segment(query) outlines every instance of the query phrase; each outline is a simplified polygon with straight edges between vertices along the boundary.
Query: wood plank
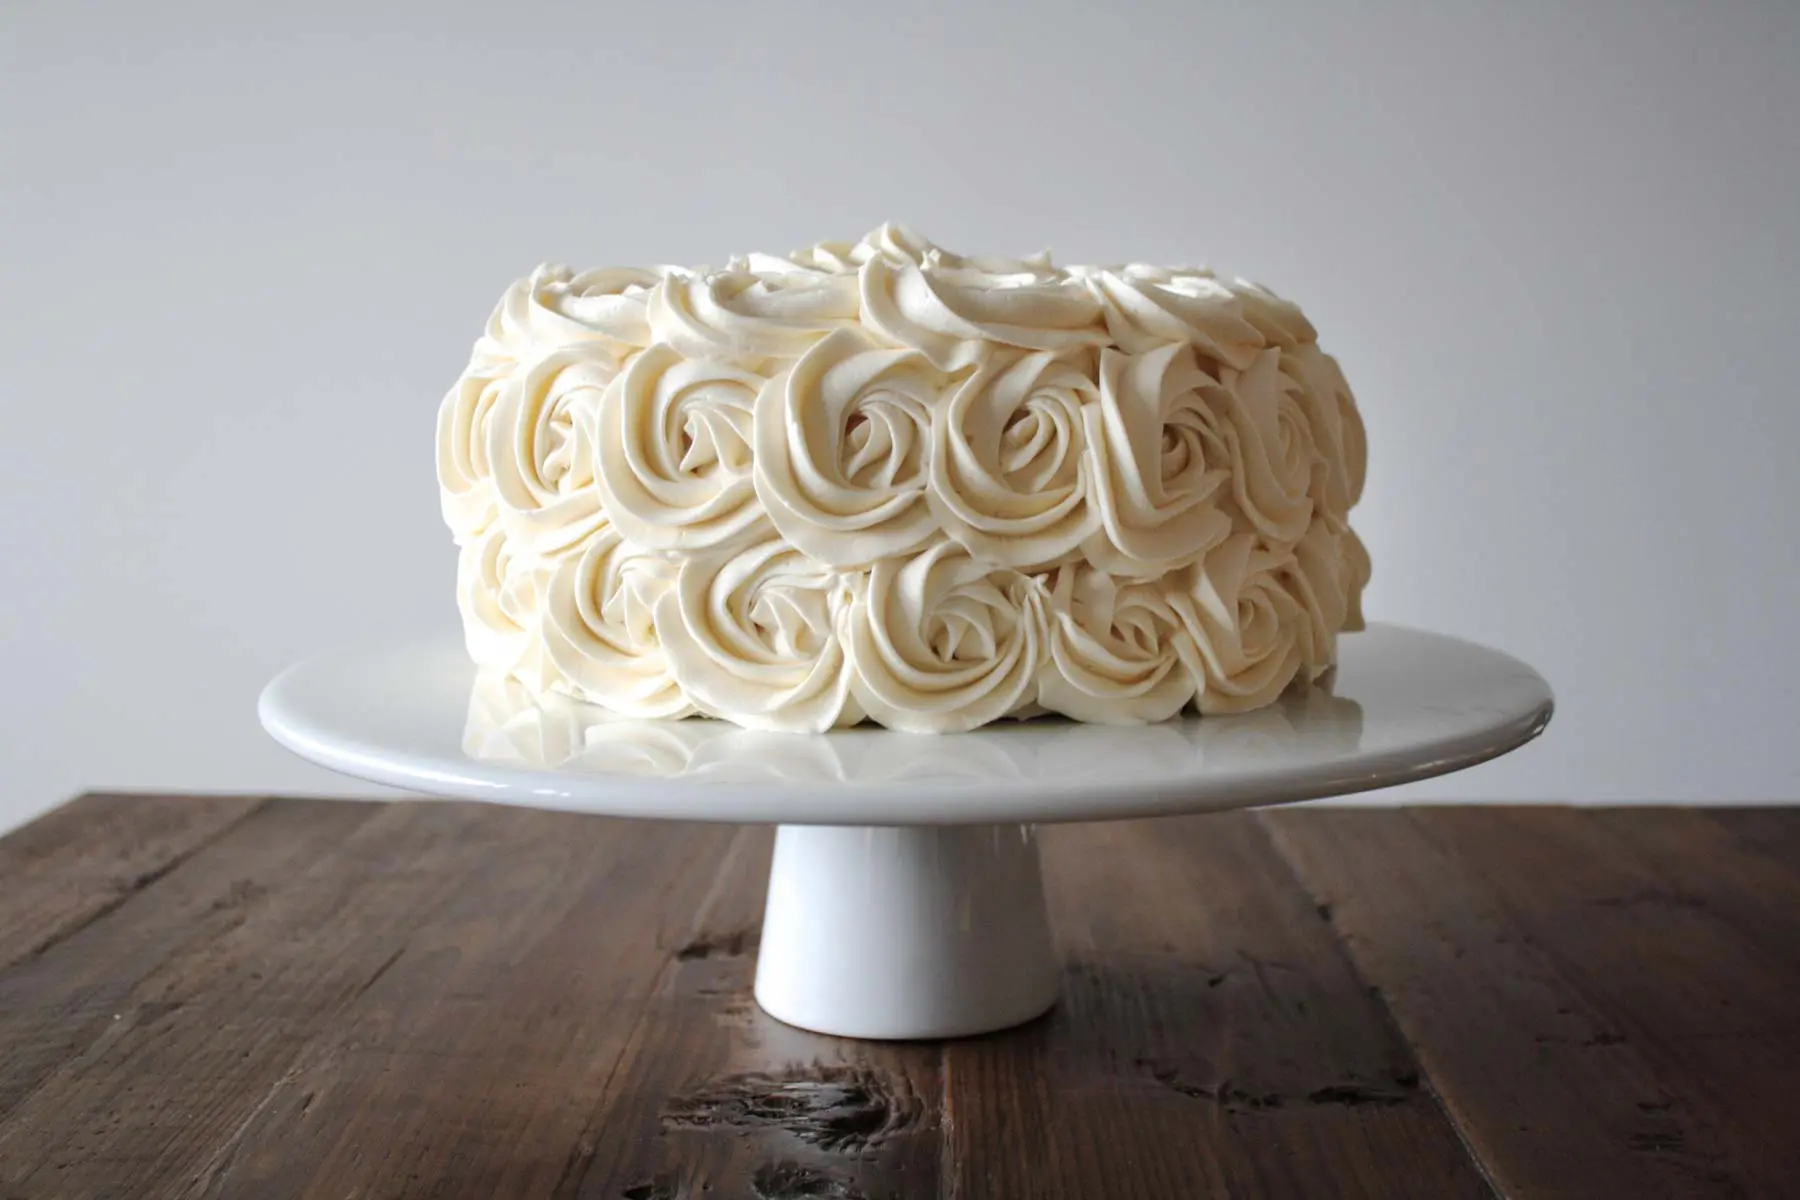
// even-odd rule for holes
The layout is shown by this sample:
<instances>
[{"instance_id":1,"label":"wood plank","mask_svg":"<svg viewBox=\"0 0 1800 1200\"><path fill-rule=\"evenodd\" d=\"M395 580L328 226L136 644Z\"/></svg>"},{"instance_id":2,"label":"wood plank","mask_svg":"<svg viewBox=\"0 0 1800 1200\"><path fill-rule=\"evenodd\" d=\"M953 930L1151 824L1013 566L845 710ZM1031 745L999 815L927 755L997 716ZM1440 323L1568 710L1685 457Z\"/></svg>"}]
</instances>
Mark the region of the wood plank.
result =
<instances>
[{"instance_id":1,"label":"wood plank","mask_svg":"<svg viewBox=\"0 0 1800 1200\"><path fill-rule=\"evenodd\" d=\"M94 794L81 796L0 839L0 879L7 881L0 893L0 967L41 952L151 884L254 810L263 800L253 797L153 797Z\"/></svg>"},{"instance_id":2,"label":"wood plank","mask_svg":"<svg viewBox=\"0 0 1800 1200\"><path fill-rule=\"evenodd\" d=\"M1320 810L1055 829L1045 835L1050 900L1067 966L1060 1008L1030 1027L943 1045L858 1043L809 1035L766 1018L750 999L769 833L430 803L394 806L100 797L0 840L0 934L25 950L0 970L0 1196L550 1196L645 1200L825 1197L1404 1195L1729 1196L1800 1194L1800 1155L1788 1149L1800 1074L1800 875L1782 855L1792 818L1671 810Z\"/></svg>"},{"instance_id":3,"label":"wood plank","mask_svg":"<svg viewBox=\"0 0 1800 1200\"><path fill-rule=\"evenodd\" d=\"M751 992L770 852L768 830L742 830L689 942L677 952L667 987L641 1023L582 1140L589 1162L560 1196L602 1198L877 1197L936 1196L940 1177L939 1048L934 1044L860 1042L821 1036L782 1025L756 1008Z\"/></svg>"},{"instance_id":4,"label":"wood plank","mask_svg":"<svg viewBox=\"0 0 1800 1200\"><path fill-rule=\"evenodd\" d=\"M490 813L486 824L524 833L505 855L470 857L455 896L411 933L393 966L345 1006L272 1088L206 1167L189 1195L258 1197L384 1195L548 1196L561 1193L595 1145L583 1128L661 980L667 975L733 832L727 827L617 821L548 813Z\"/></svg>"},{"instance_id":5,"label":"wood plank","mask_svg":"<svg viewBox=\"0 0 1800 1200\"><path fill-rule=\"evenodd\" d=\"M536 862L557 843L559 832L538 821L497 820L482 806L431 802L391 804L220 937L183 947L131 989L120 1005L121 1017L92 1047L54 1072L0 1126L0 1194L116 1195L124 1180L133 1195L163 1195L192 1179L197 1168L265 1103L308 1044L399 961L414 930L469 882L470 873L514 857Z\"/></svg>"},{"instance_id":6,"label":"wood plank","mask_svg":"<svg viewBox=\"0 0 1800 1200\"><path fill-rule=\"evenodd\" d=\"M1660 806L1592 809L1588 816L1614 837L1622 850L1656 875L1643 892L1612 898L1630 905L1700 907L1734 927L1772 959L1786 964L1796 973L1795 991L1800 993L1800 872L1745 845L1729 826L1701 810Z\"/></svg>"},{"instance_id":7,"label":"wood plank","mask_svg":"<svg viewBox=\"0 0 1800 1200\"><path fill-rule=\"evenodd\" d=\"M1773 959L1705 904L1671 903L1668 881L1644 864L1616 851L1617 843L1588 813L1569 809L1503 809L1472 807L1422 810L1416 818L1429 834L1477 872L1538 947L1610 1023L1610 1035L1634 1043L1703 1122L1710 1123L1734 1166L1762 1194L1792 1193L1800 1173L1800 1154L1794 1150L1795 1110L1800 1104L1800 983L1788 962Z\"/></svg>"},{"instance_id":8,"label":"wood plank","mask_svg":"<svg viewBox=\"0 0 1800 1200\"><path fill-rule=\"evenodd\" d=\"M304 871L380 809L372 804L282 799L269 802L226 829L205 851L172 867L155 886L144 887L44 951L0 971L0 1122L61 1063L84 1053L122 1017L132 989L181 947L200 944L223 935L293 876ZM143 806L177 805L183 801L139 800Z\"/></svg>"},{"instance_id":9,"label":"wood plank","mask_svg":"<svg viewBox=\"0 0 1800 1200\"><path fill-rule=\"evenodd\" d=\"M1770 806L1763 807L1708 809L1708 816L1728 828L1748 846L1784 864L1791 869L1800 871L1800 806Z\"/></svg>"},{"instance_id":10,"label":"wood plank","mask_svg":"<svg viewBox=\"0 0 1800 1200\"><path fill-rule=\"evenodd\" d=\"M1489 1192L1432 1096L1418 1087L1417 1065L1250 814L1204 818L1051 829L1043 835L1053 918L1068 964L1062 1001L1049 1017L1023 1029L946 1046L949 1164L953 1195L1038 1197L1483 1196Z\"/></svg>"},{"instance_id":11,"label":"wood plank","mask_svg":"<svg viewBox=\"0 0 1800 1200\"><path fill-rule=\"evenodd\" d=\"M1524 927L1461 859L1432 840L1408 815L1395 810L1317 809L1266 812L1261 818L1345 943L1364 977L1380 992L1421 1061L1425 1074L1502 1194L1525 1196L1743 1196L1748 1180L1731 1167L1725 1141L1691 1097L1634 1043L1621 1037L1616 1024L1534 940L1539 921ZM1541 875L1529 844L1510 855L1504 867L1532 887ZM1579 912L1563 910L1546 919L1579 920Z\"/></svg>"}]
</instances>

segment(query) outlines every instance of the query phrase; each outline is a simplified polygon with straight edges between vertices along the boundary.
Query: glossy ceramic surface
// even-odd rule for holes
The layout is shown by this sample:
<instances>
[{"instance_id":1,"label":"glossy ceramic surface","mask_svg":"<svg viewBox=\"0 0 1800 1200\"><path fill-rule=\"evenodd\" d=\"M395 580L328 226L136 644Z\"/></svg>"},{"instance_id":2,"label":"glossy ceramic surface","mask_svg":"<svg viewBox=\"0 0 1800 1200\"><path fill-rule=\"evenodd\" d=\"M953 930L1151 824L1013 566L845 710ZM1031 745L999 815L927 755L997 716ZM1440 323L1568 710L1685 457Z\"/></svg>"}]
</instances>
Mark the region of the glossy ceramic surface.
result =
<instances>
[{"instance_id":1,"label":"glossy ceramic surface","mask_svg":"<svg viewBox=\"0 0 1800 1200\"><path fill-rule=\"evenodd\" d=\"M715 720L620 721L594 707L556 699L534 704L519 685L479 678L458 640L447 638L330 654L293 667L268 685L259 704L262 723L277 740L304 757L351 776L440 796L640 817L831 825L986 824L1109 819L1287 802L1395 785L1464 768L1513 749L1542 731L1553 709L1550 688L1534 670L1508 655L1450 637L1400 627L1376 626L1342 638L1335 679L1255 713L1125 728L1082 725L1056 719L1001 723L972 733L931 737L863 727L814 736L751 732Z\"/></svg>"},{"instance_id":2,"label":"glossy ceramic surface","mask_svg":"<svg viewBox=\"0 0 1800 1200\"><path fill-rule=\"evenodd\" d=\"M942 1038L983 1032L1027 1021L1053 1006L1059 975L1042 889L1037 836L1030 826L852 827L786 825L777 832L757 966L755 995L760 1007L782 1021L819 1032L862 1038Z\"/></svg>"},{"instance_id":3,"label":"glossy ceramic surface","mask_svg":"<svg viewBox=\"0 0 1800 1200\"><path fill-rule=\"evenodd\" d=\"M535 701L516 683L479 676L453 638L331 654L290 669L265 689L259 711L268 732L302 756L353 776L436 795L627 816L779 823L754 988L759 1003L776 1018L819 1032L865 1038L934 1038L986 1032L1029 1020L1055 1003L1057 966L1044 903L1034 823L1191 812L1305 799L1396 784L1459 769L1508 751L1541 732L1551 715L1552 695L1542 678L1515 658L1455 639L1403 628L1379 627L1343 638L1332 686L1298 692L1255 714L1111 729L1048 718L933 738L864 727L815 736L755 733L714 721L621 721L591 706L555 699Z\"/></svg>"}]
</instances>

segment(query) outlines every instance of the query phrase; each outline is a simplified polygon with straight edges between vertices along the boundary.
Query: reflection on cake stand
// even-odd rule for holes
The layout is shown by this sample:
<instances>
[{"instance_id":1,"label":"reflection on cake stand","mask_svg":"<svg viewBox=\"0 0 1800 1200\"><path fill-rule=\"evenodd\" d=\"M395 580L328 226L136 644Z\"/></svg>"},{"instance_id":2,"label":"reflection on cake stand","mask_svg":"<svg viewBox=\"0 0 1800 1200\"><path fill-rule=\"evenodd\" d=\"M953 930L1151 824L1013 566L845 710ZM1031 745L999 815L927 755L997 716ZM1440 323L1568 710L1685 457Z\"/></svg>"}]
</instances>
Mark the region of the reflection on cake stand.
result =
<instances>
[{"instance_id":1,"label":"reflection on cake stand","mask_svg":"<svg viewBox=\"0 0 1800 1200\"><path fill-rule=\"evenodd\" d=\"M1190 813L1316 798L1388 786L1458 770L1514 749L1542 731L1552 712L1551 692L1541 676L1512 657L1459 640L1396 626L1343 636L1332 687L1295 690L1271 707L1240 716L1184 719L1146 727L1112 728L1049 719L997 724L969 734L926 737L864 727L813 736L753 732L715 721L622 721L598 709L477 673L454 637L330 655L293 667L268 686L259 705L264 728L301 756L356 777L436 795L615 815L779 824L756 978L756 1000L776 1018L820 1032L877 1039L958 1036L1014 1025L1044 1012L1056 999L1056 966L1039 873L1035 823Z\"/></svg>"}]
</instances>

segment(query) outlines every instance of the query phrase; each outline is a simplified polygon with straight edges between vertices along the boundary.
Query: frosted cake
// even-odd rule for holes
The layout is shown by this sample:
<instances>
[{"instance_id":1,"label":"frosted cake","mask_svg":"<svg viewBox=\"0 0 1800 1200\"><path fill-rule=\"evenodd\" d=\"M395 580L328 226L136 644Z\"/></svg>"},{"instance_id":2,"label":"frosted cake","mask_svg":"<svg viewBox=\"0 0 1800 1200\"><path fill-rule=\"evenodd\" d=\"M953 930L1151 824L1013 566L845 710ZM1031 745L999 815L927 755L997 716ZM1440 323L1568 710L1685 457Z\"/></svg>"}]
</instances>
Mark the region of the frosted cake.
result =
<instances>
[{"instance_id":1,"label":"frosted cake","mask_svg":"<svg viewBox=\"0 0 1800 1200\"><path fill-rule=\"evenodd\" d=\"M1048 258L963 257L889 224L854 243L825 242L787 256L750 254L715 268L540 268L508 288L438 414L437 465L443 512L460 550L457 593L469 654L489 671L632 718L714 717L756 729L815 732L868 720L899 730L940 734L1048 712L1091 723L1136 724L1257 708L1332 667L1339 632L1359 628L1369 560L1349 521L1366 473L1365 431L1342 373L1298 308L1262 287L1195 268L1053 266Z\"/></svg>"}]
</instances>

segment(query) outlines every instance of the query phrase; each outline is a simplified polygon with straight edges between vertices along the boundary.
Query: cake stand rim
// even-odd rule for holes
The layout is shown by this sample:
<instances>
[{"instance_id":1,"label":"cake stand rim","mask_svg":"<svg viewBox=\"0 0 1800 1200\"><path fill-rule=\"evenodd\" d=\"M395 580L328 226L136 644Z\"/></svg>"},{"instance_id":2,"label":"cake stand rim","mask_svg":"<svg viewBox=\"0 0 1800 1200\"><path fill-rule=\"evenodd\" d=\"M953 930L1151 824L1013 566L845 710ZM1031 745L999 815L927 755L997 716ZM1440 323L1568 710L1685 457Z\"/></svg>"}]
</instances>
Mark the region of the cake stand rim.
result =
<instances>
[{"instance_id":1,"label":"cake stand rim","mask_svg":"<svg viewBox=\"0 0 1800 1200\"><path fill-rule=\"evenodd\" d=\"M1264 764L1255 767L1120 781L991 779L952 781L903 777L873 782L626 775L479 761L463 753L421 755L337 729L322 729L316 713L294 703L293 691L340 663L394 654L393 645L334 650L296 663L273 678L258 698L258 718L275 741L307 761L361 781L394 787L433 799L469 800L624 817L737 823L869 826L1039 824L1183 815L1322 799L1397 786L1467 769L1516 750L1544 732L1556 708L1553 692L1541 674L1517 657L1466 639L1396 624L1370 622L1368 632L1341 635L1347 649L1370 634L1399 643L1383 653L1395 656L1409 641L1416 650L1429 645L1480 660L1515 690L1508 707L1485 723L1385 750L1296 765ZM927 751L939 738L981 737L983 733L928 736L862 728L814 735L765 734L774 739L909 738ZM475 672L459 644L440 637L419 637L399 644L412 652L455 653L469 680ZM1092 740L1107 736L1102 725L1054 725Z\"/></svg>"}]
</instances>

